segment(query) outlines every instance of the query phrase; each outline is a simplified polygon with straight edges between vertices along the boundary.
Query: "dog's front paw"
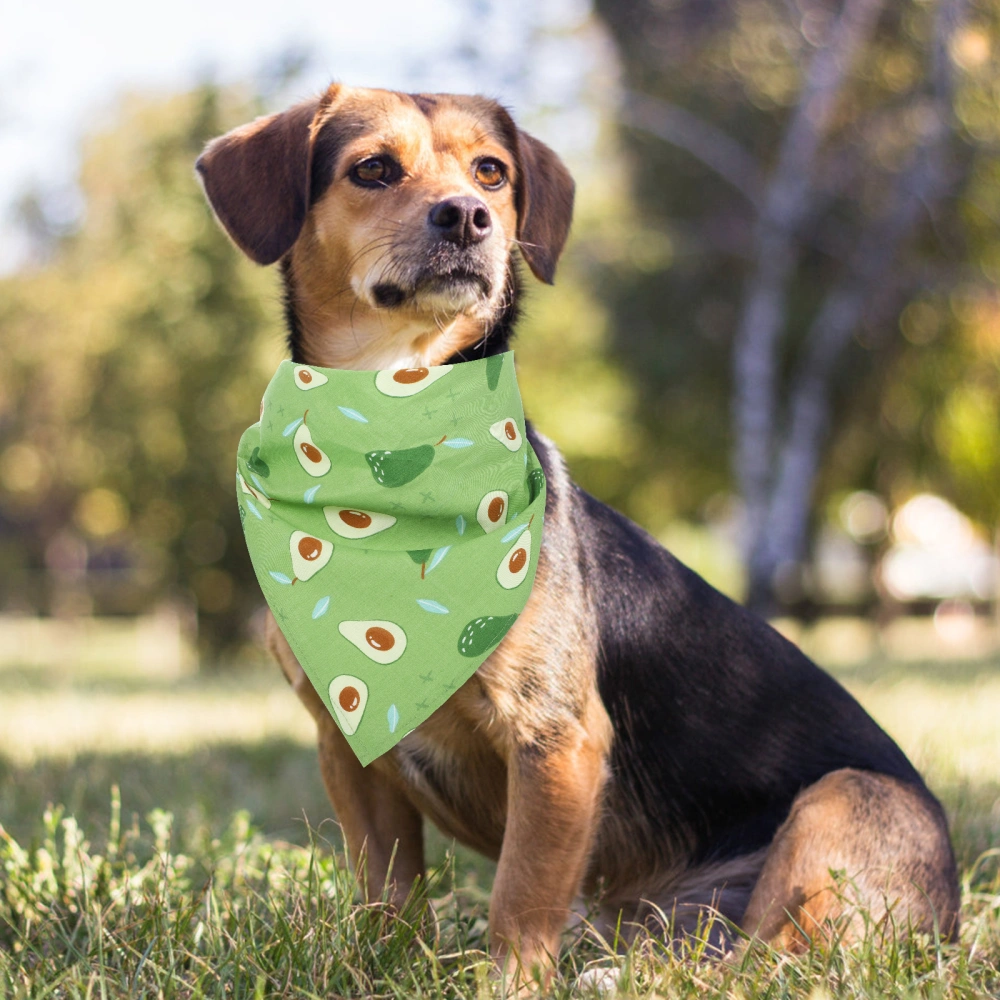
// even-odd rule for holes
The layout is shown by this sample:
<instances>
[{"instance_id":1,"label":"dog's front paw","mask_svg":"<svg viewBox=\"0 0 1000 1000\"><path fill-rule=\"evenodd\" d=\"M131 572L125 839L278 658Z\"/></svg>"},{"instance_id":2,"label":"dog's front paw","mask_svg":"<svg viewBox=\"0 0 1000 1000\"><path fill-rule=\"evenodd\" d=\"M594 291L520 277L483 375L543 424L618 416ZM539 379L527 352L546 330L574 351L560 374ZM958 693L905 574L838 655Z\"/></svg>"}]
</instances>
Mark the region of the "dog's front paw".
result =
<instances>
[{"instance_id":1,"label":"dog's front paw","mask_svg":"<svg viewBox=\"0 0 1000 1000\"><path fill-rule=\"evenodd\" d=\"M512 952L508 951L503 957L495 955L490 969L490 979L493 985L493 996L498 1000L533 1000L545 994L551 983L554 973L554 964L543 952L542 957L523 955L519 961Z\"/></svg>"}]
</instances>

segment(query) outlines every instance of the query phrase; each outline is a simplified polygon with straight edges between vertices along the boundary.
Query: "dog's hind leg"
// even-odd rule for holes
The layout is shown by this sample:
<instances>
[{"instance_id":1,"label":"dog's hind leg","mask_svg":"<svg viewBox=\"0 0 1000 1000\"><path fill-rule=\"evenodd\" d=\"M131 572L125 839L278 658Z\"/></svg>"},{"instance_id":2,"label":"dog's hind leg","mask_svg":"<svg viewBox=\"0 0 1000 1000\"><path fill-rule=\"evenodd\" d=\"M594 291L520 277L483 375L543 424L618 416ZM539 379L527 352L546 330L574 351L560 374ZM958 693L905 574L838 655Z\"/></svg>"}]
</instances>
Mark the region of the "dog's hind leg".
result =
<instances>
[{"instance_id":1,"label":"dog's hind leg","mask_svg":"<svg viewBox=\"0 0 1000 1000\"><path fill-rule=\"evenodd\" d=\"M957 935L959 898L957 872L944 817L936 801L924 790L883 774L844 768L830 773L798 794L786 820L776 833L741 924L747 933L785 950L802 951L816 937L828 943L841 935L846 943L864 938L867 929L881 936L895 928L899 933L939 931L946 940Z\"/></svg>"},{"instance_id":2,"label":"dog's hind leg","mask_svg":"<svg viewBox=\"0 0 1000 1000\"><path fill-rule=\"evenodd\" d=\"M398 787L374 765L364 769L300 665L272 616L268 613L267 644L286 677L317 723L319 759L322 779L345 837L347 849L367 899L377 899L390 879L388 899L395 906L401 906L414 882L425 875L422 816Z\"/></svg>"}]
</instances>

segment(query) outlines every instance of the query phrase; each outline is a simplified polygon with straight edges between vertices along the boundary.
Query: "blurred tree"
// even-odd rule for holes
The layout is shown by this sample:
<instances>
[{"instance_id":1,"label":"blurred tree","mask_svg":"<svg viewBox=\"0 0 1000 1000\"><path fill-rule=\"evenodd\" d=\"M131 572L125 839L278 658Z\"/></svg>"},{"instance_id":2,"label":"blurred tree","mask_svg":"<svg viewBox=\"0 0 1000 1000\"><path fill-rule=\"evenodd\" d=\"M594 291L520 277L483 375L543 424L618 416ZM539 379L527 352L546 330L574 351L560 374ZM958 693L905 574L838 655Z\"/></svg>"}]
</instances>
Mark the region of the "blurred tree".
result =
<instances>
[{"instance_id":1,"label":"blurred tree","mask_svg":"<svg viewBox=\"0 0 1000 1000\"><path fill-rule=\"evenodd\" d=\"M125 99L113 126L87 140L80 179L86 214L78 232L59 239L48 262L0 281L0 538L4 605L40 611L127 613L147 609L156 598L173 597L197 606L202 644L210 651L239 633L260 598L242 540L235 498L234 455L239 433L256 418L260 392L282 353L275 277L243 261L213 221L193 173L193 161L208 139L262 111L249 96L208 85L165 100Z\"/></svg>"},{"instance_id":2,"label":"blurred tree","mask_svg":"<svg viewBox=\"0 0 1000 1000\"><path fill-rule=\"evenodd\" d=\"M163 599L180 600L197 610L205 660L245 633L248 620L263 603L243 542L234 495L234 457L239 435L256 417L260 394L285 351L276 272L247 263L213 220L192 168L206 140L262 112L260 98L207 86L165 99L125 99L110 126L86 140L80 182L86 212L76 232L52 232L38 263L0 281L0 490L0 600L3 608L46 613L136 613ZM641 442L631 418L631 385L605 360L607 317L576 257L568 256L554 290L531 284L517 354L529 412L539 425L559 440L584 485L627 509L633 484L642 481ZM580 195L577 244L617 252L601 219L619 215L625 201L596 184Z\"/></svg>"},{"instance_id":3,"label":"blurred tree","mask_svg":"<svg viewBox=\"0 0 1000 1000\"><path fill-rule=\"evenodd\" d=\"M87 141L80 184L87 210L76 232L45 228L46 251L33 266L0 281L0 597L3 607L52 612L136 612L168 597L196 607L207 653L239 636L261 601L241 536L234 497L233 457L240 432L256 417L260 392L284 353L276 274L247 263L215 225L193 174L193 161L206 140L264 110L249 93L206 86L167 99L126 99L109 127ZM633 95L626 107L631 179L608 146L582 171L574 233L553 289L531 284L516 350L527 412L563 448L578 482L664 538L675 518L718 514L716 498L730 489L728 410L734 337L762 267L761 220L784 147L814 60L832 46L839 8L814 1L651 4L624 0L610 13L602 14L615 25ZM867 486L895 500L919 488L939 488L980 519L994 520L1000 499L1000 238L1000 125L996 47L1000 0L981 0L937 59L956 67L954 139L940 140L941 105L926 55L935 26L934 7L906 0L869 21L863 54L851 64L807 171L809 207L786 239L787 270L772 323L770 469L782 470L801 423L816 461L826 423L834 425L821 467L795 475L796 492L780 492L781 475L768 479L763 512L796 541L795 566L804 561L809 492L819 501L846 487ZM830 312L839 318L818 389L805 379ZM929 169L944 187L914 204ZM797 505L785 524L781 505L791 495ZM832 310L845 291L854 312ZM818 402L810 423L792 415Z\"/></svg>"},{"instance_id":4,"label":"blurred tree","mask_svg":"<svg viewBox=\"0 0 1000 1000\"><path fill-rule=\"evenodd\" d=\"M862 484L893 493L892 473L923 467L908 483L929 477L953 493L964 490L957 469L975 437L981 480L990 412L982 398L945 403L932 448L918 446L878 417L897 380L910 372L922 347L911 333L923 302L948 297L959 284L982 287L984 274L970 266L970 187L981 170L996 171L996 140L982 107L995 105L1000 72L994 51L1000 6L993 0L907 0L889 5L880 0L733 0L711 4L696 0L597 0L597 9L617 42L626 90L620 113L644 226L636 230L636 243L652 245L662 264L636 270L629 260L608 268L603 291L616 318L616 348L644 388L651 435L666 440L664 458L700 484L694 490L673 489L682 510L704 500L709 484L724 488L732 475L720 459L728 453L744 505L748 603L765 612L801 599L812 514L834 489ZM954 337L941 336L953 372L963 368ZM729 404L731 429L718 417Z\"/></svg>"}]
</instances>

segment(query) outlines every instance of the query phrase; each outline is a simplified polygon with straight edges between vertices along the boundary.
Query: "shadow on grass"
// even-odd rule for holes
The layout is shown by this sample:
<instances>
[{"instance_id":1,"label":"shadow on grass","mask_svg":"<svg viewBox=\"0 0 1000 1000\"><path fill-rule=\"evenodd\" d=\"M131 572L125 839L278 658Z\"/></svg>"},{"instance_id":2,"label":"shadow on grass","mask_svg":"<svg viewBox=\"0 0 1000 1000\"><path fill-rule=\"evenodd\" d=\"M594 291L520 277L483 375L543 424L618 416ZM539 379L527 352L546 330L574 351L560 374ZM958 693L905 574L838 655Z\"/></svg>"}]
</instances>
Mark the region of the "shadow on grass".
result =
<instances>
[{"instance_id":1,"label":"shadow on grass","mask_svg":"<svg viewBox=\"0 0 1000 1000\"><path fill-rule=\"evenodd\" d=\"M218 745L182 754L85 754L70 760L45 760L21 767L0 756L0 822L17 841L27 846L41 837L43 812L50 803L65 806L65 816L74 816L96 853L104 849L110 818L112 785L120 788L122 826L131 826L137 816L141 826L152 809L172 812L174 850L196 851L206 840L224 835L237 811L246 810L253 826L269 839L305 846L309 843L309 825L338 851L343 850L340 830L322 784L315 751L288 740L273 740L249 745ZM429 865L441 864L449 847L454 852L456 877L462 882L491 887L495 864L451 841L425 822L426 857Z\"/></svg>"},{"instance_id":2,"label":"shadow on grass","mask_svg":"<svg viewBox=\"0 0 1000 1000\"><path fill-rule=\"evenodd\" d=\"M272 740L250 745L218 745L182 754L83 754L72 760L45 760L21 767L0 756L0 822L16 840L28 844L40 834L42 813L49 804L61 804L87 834L94 850L102 849L108 827L112 785L120 788L123 826L132 824L134 814L142 821L152 809L173 812L175 844L179 850L223 834L236 811L246 810L254 827L268 838L305 847L309 838L307 822L340 850L343 842L320 777L315 750L288 740ZM934 784L933 789L946 808L960 868L971 865L983 852L1000 844L1000 781L987 784ZM456 854L456 875L489 888L496 865L450 840L425 821L427 864L440 864L450 846Z\"/></svg>"}]
</instances>

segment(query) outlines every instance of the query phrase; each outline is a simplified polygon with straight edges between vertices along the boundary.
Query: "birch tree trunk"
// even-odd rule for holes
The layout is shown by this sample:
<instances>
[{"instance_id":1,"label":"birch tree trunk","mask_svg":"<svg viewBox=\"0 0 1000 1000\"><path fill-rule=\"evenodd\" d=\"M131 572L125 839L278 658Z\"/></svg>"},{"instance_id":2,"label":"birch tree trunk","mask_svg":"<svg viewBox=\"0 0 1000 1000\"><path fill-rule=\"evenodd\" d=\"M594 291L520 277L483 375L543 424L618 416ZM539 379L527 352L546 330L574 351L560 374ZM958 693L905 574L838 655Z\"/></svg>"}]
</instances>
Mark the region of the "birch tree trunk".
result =
<instances>
[{"instance_id":1,"label":"birch tree trunk","mask_svg":"<svg viewBox=\"0 0 1000 1000\"><path fill-rule=\"evenodd\" d=\"M931 212L947 191L950 179L944 155L951 128L953 83L946 49L965 14L966 0L941 0L935 24L932 79L935 90L922 140L913 152L911 166L899 174L883 211L859 237L857 248L848 263L847 274L826 296L806 336L804 356L793 377L788 395L787 418L782 435L772 433L766 445L777 447L776 474L759 501L765 508L751 524L748 541L749 603L765 613L779 604L782 574L797 574L808 557L810 515L816 480L830 424L832 392L844 354L872 304L884 289L900 250L925 212ZM758 441L748 445L755 451L764 451L766 442Z\"/></svg>"},{"instance_id":2,"label":"birch tree trunk","mask_svg":"<svg viewBox=\"0 0 1000 1000\"><path fill-rule=\"evenodd\" d=\"M728 218L751 223L751 239L732 254L749 261L736 312L729 389L733 446L730 466L744 504L743 553L749 606L767 615L787 604L809 555L815 488L833 425L833 406L853 336L881 310L886 331L893 329L901 297L920 289L919 267L906 255L920 222L933 217L961 176L947 156L955 127L951 44L964 23L967 0L936 0L929 40L911 31L913 65L930 64L901 92L872 84L875 74L865 62L891 51L900 11L883 0L840 0L830 4L787 4L784 27L801 33L804 68L798 99L782 126L776 112L769 120L779 126L772 169L763 170L758 154L733 137L744 123L729 115L731 133L690 110L713 105L692 87L681 104L628 91L621 105L621 122L655 136L689 156L743 197ZM722 4L708 9L691 0L665 6L650 0L596 0L604 18L614 25L633 78L670 95L686 92L673 84L679 71L699 72L684 60L683 32L710 25L713 42L740 28L739 15ZM890 172L882 157L857 140L868 123L875 141L888 141L905 165ZM818 306L803 320L797 293L818 274L823 284ZM827 26L818 32L815 19L807 32L797 17L807 8ZM808 252L813 276L806 280L803 264ZM678 217L690 223L690 216L673 206Z\"/></svg>"},{"instance_id":3,"label":"birch tree trunk","mask_svg":"<svg viewBox=\"0 0 1000 1000\"><path fill-rule=\"evenodd\" d=\"M813 205L812 174L817 153L828 128L853 62L873 31L884 0L845 0L841 13L809 65L801 99L786 130L772 178L768 184L754 232L754 267L748 282L734 346L733 375L734 466L745 507L744 557L748 578L748 605L764 612L771 610L777 570L767 544L768 510L776 445L778 404L777 359L779 342L786 331L788 290L798 262L797 233Z\"/></svg>"}]
</instances>

